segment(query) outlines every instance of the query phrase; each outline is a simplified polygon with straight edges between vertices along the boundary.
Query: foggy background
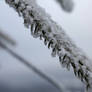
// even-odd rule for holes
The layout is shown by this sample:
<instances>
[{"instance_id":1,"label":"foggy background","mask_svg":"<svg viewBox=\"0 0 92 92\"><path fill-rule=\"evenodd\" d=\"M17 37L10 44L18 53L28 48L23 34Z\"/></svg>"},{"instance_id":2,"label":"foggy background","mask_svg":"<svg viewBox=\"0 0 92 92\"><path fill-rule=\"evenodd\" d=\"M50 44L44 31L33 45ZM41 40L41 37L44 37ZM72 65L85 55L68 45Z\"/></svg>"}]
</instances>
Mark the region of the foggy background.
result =
<instances>
[{"instance_id":1,"label":"foggy background","mask_svg":"<svg viewBox=\"0 0 92 92\"><path fill-rule=\"evenodd\" d=\"M51 51L45 46L43 42L38 39L35 39L31 36L30 31L31 30L26 29L23 24L23 19L19 17L17 13L11 8L6 4L4 0L0 0L0 29L1 29L8 34L17 42L17 46L15 47L9 47L19 54L31 62L38 68L49 75L50 76L55 79L60 83L63 83L65 87L73 92L85 92L83 91L84 89L83 84L76 78L72 72L73 71L67 71L66 69L62 68L59 62L58 58L52 58L51 55ZM46 12L50 14L53 20L55 20L58 24L62 26L62 27L66 32L73 40L77 45L78 47L82 48L85 53L92 59L92 9L92 1L90 0L75 0L75 7L73 12L72 13L68 13L64 12L58 4L53 0L37 0L39 5L45 8ZM41 78L33 72L28 69L5 51L1 49L0 50L0 92L25 92L58 92L53 86Z\"/></svg>"}]
</instances>

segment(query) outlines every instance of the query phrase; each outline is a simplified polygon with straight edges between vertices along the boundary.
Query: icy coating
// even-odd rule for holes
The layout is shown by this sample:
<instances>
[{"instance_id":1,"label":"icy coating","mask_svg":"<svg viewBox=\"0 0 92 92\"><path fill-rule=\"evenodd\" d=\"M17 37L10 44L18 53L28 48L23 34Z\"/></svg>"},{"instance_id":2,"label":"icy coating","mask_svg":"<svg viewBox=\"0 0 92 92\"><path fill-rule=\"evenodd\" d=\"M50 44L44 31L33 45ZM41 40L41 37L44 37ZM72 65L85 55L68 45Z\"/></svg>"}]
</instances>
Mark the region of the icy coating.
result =
<instances>
[{"instance_id":1,"label":"icy coating","mask_svg":"<svg viewBox=\"0 0 92 92\"><path fill-rule=\"evenodd\" d=\"M72 41L61 27L55 23L47 13L45 13L45 10L41 8L41 7L37 5L35 0L5 0L6 2L7 3L12 7L18 12L19 16L22 16L24 20L24 25L28 28L30 28L32 36L36 38L41 38L39 39L44 40L44 44L48 46L48 48L52 48L52 54L51 54L53 57L58 56L59 58L59 60L62 66L67 68L69 71L70 67L71 65L74 71L74 74L79 78L86 84L86 88L88 89L88 88L92 87L92 70L91 66L92 68L91 60L88 59L84 53L85 52L83 52L78 48L76 46L73 41ZM89 92L91 92L92 90L90 91L89 89Z\"/></svg>"}]
</instances>

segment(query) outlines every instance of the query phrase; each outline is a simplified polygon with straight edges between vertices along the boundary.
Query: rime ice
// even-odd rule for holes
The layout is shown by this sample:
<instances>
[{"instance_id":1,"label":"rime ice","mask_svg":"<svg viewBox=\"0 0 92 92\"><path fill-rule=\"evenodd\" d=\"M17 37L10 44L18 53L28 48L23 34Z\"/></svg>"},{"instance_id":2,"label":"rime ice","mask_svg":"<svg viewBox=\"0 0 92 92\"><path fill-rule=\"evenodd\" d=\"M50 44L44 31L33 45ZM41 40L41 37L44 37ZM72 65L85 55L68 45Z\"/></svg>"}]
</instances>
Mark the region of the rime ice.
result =
<instances>
[{"instance_id":1,"label":"rime ice","mask_svg":"<svg viewBox=\"0 0 92 92\"><path fill-rule=\"evenodd\" d=\"M59 58L59 60L62 66L68 68L66 69L70 69L71 65L74 71L74 74L83 81L86 85L87 89L91 87L92 85L92 83L90 82L92 78L92 67L91 69L92 65L91 62L84 53L85 52L83 52L78 48L76 46L73 42L68 36L62 28L53 21L49 15L45 12L44 11L40 6L38 6L34 0L6 0L6 2L18 12L20 16L22 16L24 20L24 25L28 28L30 28L32 36L36 38L39 38L44 40L44 44L48 46L48 48L51 48L52 50L52 55L53 57L58 56ZM65 5L64 3L64 7L68 7Z\"/></svg>"}]
</instances>

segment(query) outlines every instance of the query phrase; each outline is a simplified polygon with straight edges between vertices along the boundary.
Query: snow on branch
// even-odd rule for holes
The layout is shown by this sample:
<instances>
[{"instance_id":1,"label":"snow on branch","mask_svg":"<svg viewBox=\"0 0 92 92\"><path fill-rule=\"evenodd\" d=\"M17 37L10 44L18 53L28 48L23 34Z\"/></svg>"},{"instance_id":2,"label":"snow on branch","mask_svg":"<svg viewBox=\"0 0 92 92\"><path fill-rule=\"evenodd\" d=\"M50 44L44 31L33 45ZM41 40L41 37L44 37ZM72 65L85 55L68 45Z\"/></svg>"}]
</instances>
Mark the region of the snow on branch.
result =
<instances>
[{"instance_id":1,"label":"snow on branch","mask_svg":"<svg viewBox=\"0 0 92 92\"><path fill-rule=\"evenodd\" d=\"M52 55L53 57L58 56L59 58L59 60L62 66L67 68L69 71L70 67L71 65L73 69L76 76L80 79L85 83L87 88L90 88L92 85L92 70L91 66L92 68L91 60L87 58L88 57L84 54L85 53L81 51L80 48L76 47L76 46L73 41L72 41L61 27L54 22L51 18L41 7L36 4L35 0L5 0L6 2L7 3L17 11L19 15L23 17L24 21L24 25L28 28L30 28L32 36L36 38L41 38L39 39L44 40L44 44L48 46L48 48L52 48Z\"/></svg>"}]
</instances>

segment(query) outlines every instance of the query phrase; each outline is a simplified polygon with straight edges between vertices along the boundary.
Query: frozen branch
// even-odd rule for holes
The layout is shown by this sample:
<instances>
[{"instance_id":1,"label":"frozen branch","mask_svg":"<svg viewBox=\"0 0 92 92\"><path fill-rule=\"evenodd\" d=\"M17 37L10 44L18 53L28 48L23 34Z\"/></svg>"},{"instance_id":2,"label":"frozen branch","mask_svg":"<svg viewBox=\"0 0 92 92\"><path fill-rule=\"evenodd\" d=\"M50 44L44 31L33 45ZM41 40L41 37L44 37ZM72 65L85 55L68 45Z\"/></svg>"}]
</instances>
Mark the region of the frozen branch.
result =
<instances>
[{"instance_id":1,"label":"frozen branch","mask_svg":"<svg viewBox=\"0 0 92 92\"><path fill-rule=\"evenodd\" d=\"M55 57L57 55L59 58L59 60L62 66L68 68L66 69L70 69L70 67L71 65L73 69L76 76L83 81L86 85L87 90L88 88L92 87L92 67L91 60L77 47L76 46L74 43L68 36L61 27L54 22L51 18L41 7L36 4L35 0L5 0L7 4L8 4L16 10L20 16L22 16L24 20L24 25L28 28L30 28L32 36L36 38L41 38L39 39L44 40L44 44L49 46L47 47L52 49L52 56Z\"/></svg>"}]
</instances>

